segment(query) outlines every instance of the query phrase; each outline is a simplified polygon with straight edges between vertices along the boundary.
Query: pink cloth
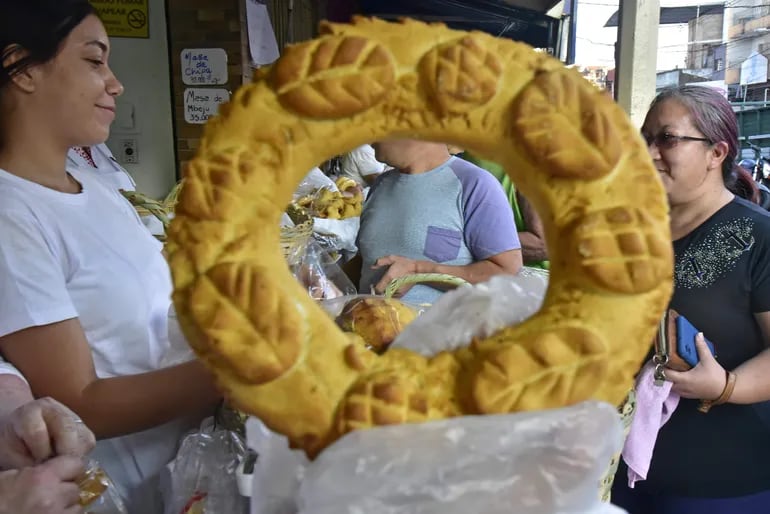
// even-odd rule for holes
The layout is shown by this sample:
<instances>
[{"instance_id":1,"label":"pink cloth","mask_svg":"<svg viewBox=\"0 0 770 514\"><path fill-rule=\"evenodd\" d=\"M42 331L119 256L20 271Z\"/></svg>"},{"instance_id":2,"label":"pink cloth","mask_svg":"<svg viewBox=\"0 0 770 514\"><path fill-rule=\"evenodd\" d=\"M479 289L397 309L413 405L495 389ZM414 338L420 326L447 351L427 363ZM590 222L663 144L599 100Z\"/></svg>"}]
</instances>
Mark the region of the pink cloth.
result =
<instances>
[{"instance_id":1,"label":"pink cloth","mask_svg":"<svg viewBox=\"0 0 770 514\"><path fill-rule=\"evenodd\" d=\"M655 365L650 361L641 371L637 378L636 389L636 404L634 417L631 424L629 433L622 451L622 456L628 467L628 484L630 488L634 487L635 482L645 480L649 469L657 436L660 429L670 418L679 403L679 395L671 391L672 383L668 381L659 386L654 384L654 375Z\"/></svg>"}]
</instances>

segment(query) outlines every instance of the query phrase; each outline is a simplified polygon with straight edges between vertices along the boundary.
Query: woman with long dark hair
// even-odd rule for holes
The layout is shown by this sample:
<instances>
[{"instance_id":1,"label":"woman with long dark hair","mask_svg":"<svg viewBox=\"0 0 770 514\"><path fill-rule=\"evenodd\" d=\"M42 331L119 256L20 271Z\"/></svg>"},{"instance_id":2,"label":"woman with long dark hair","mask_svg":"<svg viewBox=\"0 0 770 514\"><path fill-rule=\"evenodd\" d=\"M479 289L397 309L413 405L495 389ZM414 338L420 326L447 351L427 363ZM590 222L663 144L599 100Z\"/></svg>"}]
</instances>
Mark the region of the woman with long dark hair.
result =
<instances>
[{"instance_id":1,"label":"woman with long dark hair","mask_svg":"<svg viewBox=\"0 0 770 514\"><path fill-rule=\"evenodd\" d=\"M36 397L49 396L67 405L92 429L99 441L93 454L116 483L130 511L150 514L163 511L156 484L159 472L175 454L180 436L212 410L220 398L209 375L198 361L160 370L161 360L168 348L167 328L171 289L170 273L159 244L144 227L130 204L95 176L65 165L68 149L104 143L115 115L115 100L124 89L109 67L110 43L102 23L87 0L5 0L0 3L0 199L0 353L23 373Z\"/></svg>"}]
</instances>

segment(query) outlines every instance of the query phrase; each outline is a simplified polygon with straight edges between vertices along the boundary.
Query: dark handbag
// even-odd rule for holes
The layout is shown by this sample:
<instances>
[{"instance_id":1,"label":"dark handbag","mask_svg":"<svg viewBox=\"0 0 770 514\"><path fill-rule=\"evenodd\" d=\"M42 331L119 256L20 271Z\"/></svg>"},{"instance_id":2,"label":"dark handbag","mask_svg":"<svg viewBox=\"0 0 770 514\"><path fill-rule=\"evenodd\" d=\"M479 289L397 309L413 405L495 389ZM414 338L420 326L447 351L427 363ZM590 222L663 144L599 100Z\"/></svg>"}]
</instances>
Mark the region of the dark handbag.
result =
<instances>
[{"instance_id":1,"label":"dark handbag","mask_svg":"<svg viewBox=\"0 0 770 514\"><path fill-rule=\"evenodd\" d=\"M673 309L669 309L661 320L659 330L655 340L655 350L654 361L656 365L678 371L686 371L696 366L699 361L698 353L695 343L695 337L699 331L688 320ZM705 340L712 354L715 355L714 345L709 341Z\"/></svg>"}]
</instances>

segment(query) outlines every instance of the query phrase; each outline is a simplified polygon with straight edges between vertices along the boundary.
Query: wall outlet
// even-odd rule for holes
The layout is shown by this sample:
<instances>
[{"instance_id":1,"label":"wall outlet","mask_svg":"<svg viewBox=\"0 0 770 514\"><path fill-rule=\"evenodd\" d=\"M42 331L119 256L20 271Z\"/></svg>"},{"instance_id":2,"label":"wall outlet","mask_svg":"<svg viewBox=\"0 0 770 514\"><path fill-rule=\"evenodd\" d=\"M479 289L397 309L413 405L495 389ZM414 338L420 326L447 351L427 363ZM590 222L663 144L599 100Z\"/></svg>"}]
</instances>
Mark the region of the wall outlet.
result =
<instances>
[{"instance_id":1,"label":"wall outlet","mask_svg":"<svg viewBox=\"0 0 770 514\"><path fill-rule=\"evenodd\" d=\"M139 156L137 142L135 139L122 139L120 143L122 162L126 164L139 164Z\"/></svg>"}]
</instances>

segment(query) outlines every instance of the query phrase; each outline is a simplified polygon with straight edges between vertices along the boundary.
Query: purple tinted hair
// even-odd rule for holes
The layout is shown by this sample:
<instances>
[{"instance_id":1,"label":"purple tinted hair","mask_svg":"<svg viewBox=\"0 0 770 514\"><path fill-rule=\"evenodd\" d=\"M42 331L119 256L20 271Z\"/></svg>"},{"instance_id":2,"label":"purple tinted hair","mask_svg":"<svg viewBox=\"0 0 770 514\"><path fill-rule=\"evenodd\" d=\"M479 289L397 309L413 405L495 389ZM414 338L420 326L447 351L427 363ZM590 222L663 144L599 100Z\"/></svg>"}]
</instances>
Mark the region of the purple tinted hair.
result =
<instances>
[{"instance_id":1,"label":"purple tinted hair","mask_svg":"<svg viewBox=\"0 0 770 514\"><path fill-rule=\"evenodd\" d=\"M689 111L694 127L713 144L719 142L725 142L728 146L728 152L722 164L722 175L726 187L733 193L756 203L759 197L758 190L753 178L742 168L736 164L736 158L739 150L738 135L738 124L736 116L729 101L718 91L713 88L695 85L685 85L662 90L653 101L650 107L650 111L662 102L669 100L675 100L685 107Z\"/></svg>"}]
</instances>

